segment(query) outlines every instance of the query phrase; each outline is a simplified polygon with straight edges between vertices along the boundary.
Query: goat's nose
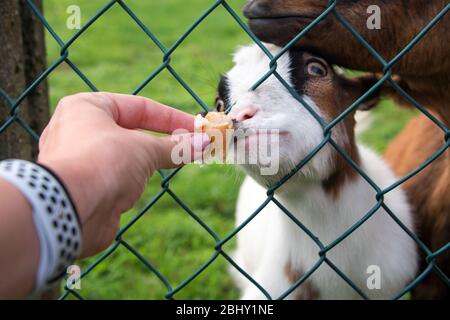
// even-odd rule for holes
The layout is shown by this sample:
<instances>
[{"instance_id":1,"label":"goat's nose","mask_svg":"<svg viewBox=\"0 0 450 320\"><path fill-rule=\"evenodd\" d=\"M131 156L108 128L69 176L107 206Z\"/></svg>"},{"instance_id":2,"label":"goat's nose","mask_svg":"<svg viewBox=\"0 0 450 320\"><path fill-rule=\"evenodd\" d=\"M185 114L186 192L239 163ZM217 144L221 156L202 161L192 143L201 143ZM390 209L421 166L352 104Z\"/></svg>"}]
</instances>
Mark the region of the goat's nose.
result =
<instances>
[{"instance_id":1,"label":"goat's nose","mask_svg":"<svg viewBox=\"0 0 450 320\"><path fill-rule=\"evenodd\" d=\"M250 106L239 109L234 112L233 113L233 109L230 113L230 116L238 122L242 122L246 120L250 119L257 113L257 109L254 107Z\"/></svg>"}]
</instances>

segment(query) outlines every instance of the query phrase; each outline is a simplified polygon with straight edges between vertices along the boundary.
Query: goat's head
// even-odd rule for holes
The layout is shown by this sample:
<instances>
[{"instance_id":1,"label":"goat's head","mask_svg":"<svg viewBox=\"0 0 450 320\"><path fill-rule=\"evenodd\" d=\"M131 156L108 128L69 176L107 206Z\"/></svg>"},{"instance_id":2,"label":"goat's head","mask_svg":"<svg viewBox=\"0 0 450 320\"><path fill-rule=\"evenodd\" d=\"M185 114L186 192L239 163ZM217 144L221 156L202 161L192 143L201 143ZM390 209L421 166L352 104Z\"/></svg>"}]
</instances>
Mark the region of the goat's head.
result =
<instances>
[{"instance_id":1,"label":"goat's head","mask_svg":"<svg viewBox=\"0 0 450 320\"><path fill-rule=\"evenodd\" d=\"M362 0L339 0L332 7L386 60L390 60L412 40L414 36L420 32L431 19L447 5L448 0L414 0L406 1ZM248 19L248 23L253 32L263 41L281 46L285 45L304 29L330 6L330 1L326 0L249 0L244 10L244 14ZM318 53L331 63L354 69L375 72L382 72L382 64L346 29L341 21L331 11L293 45L314 53ZM442 63L448 54L443 41L449 19L442 19L438 29L427 35L427 40L421 42L413 48L412 52L394 66L393 71L400 74L430 74L441 73L445 74ZM379 11L378 20L381 24L379 28L375 29L368 27L369 18L376 7ZM430 61L430 55L440 54L436 62Z\"/></svg>"},{"instance_id":2,"label":"goat's head","mask_svg":"<svg viewBox=\"0 0 450 320\"><path fill-rule=\"evenodd\" d=\"M324 130L318 121L291 93L273 74L255 90L249 90L257 81L269 71L269 59L258 46L254 45L239 49L234 58L235 66L222 77L219 87L219 92L216 103L219 112L231 107L230 115L236 120L236 129L251 130L253 134L245 134L246 152L252 152L248 146L259 141L262 133L260 129L279 130L279 171L271 177L263 177L266 183L275 181L292 169L324 139ZM321 118L328 123L338 116L365 92L373 86L377 80L376 76L369 75L350 79L343 76L321 58L303 51L290 50L277 60L277 72L286 82L312 109ZM337 153L328 144L300 171L305 177L324 180L340 168ZM353 111L332 129L332 137L350 157L357 158L354 136L355 121ZM368 108L375 104L378 99L374 97L364 101L364 107ZM260 169L258 165L247 165L243 167L257 175L256 169ZM268 45L269 50L274 54L279 50L278 46ZM263 134L268 135L266 130Z\"/></svg>"}]
</instances>

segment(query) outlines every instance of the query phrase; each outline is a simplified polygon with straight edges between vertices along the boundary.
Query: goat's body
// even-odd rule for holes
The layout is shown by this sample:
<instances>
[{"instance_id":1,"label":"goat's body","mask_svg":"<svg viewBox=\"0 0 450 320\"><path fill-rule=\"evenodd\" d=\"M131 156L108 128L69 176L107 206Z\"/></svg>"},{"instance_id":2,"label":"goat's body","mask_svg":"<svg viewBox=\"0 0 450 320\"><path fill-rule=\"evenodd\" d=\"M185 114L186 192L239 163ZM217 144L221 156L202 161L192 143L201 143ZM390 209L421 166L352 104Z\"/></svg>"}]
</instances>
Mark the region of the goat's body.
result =
<instances>
[{"instance_id":1,"label":"goat's body","mask_svg":"<svg viewBox=\"0 0 450 320\"><path fill-rule=\"evenodd\" d=\"M381 299L389 298L400 292L414 276L417 269L417 256L414 242L381 207L376 213L345 239L325 255L370 298ZM319 260L319 246L271 201L238 235L238 245L235 255L236 262L255 279L273 298L277 298L289 289L298 278L309 271ZM306 182L294 177L275 195L277 199L304 225L326 245L331 243L358 221L377 204L374 190L361 176L346 183L335 198L325 192L319 182ZM290 299L359 299L358 293L324 262L307 280L307 281L289 295ZM249 177L242 184L237 207L237 225L241 224L266 198L266 190ZM384 188L395 182L396 178L384 162L370 150L359 148L363 170L377 185ZM408 229L413 229L410 209L403 191L397 188L385 195L384 202ZM263 299L264 296L260 290L237 272L233 272L241 290L243 299ZM371 275L368 271L368 266L379 266L381 274L381 289L368 290L367 280Z\"/></svg>"},{"instance_id":2,"label":"goat's body","mask_svg":"<svg viewBox=\"0 0 450 320\"><path fill-rule=\"evenodd\" d=\"M439 250L449 242L450 236L450 150L447 149L443 154L415 176L404 183L403 187L413 208L413 213L418 226L418 235L425 245L433 252ZM385 155L386 160L390 163L397 176L403 177L419 167L435 154L445 144L443 132L424 115L420 114L412 119L405 128L394 140L388 148ZM413 297L419 299L450 299L450 288L436 273L430 273L423 282L413 290ZM447 250L437 257L434 261L444 274L450 276L450 250ZM424 253L421 257L421 270L425 270L428 264Z\"/></svg>"}]
</instances>

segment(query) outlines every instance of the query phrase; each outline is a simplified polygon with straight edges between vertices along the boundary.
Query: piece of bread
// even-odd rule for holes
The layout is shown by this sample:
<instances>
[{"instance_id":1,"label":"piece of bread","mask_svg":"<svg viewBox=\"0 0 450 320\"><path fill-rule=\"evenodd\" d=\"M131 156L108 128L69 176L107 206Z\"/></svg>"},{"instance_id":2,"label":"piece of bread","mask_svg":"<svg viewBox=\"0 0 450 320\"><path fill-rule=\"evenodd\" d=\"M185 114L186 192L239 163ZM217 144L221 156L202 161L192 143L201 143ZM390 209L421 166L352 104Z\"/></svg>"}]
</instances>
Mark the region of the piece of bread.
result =
<instances>
[{"instance_id":1,"label":"piece of bread","mask_svg":"<svg viewBox=\"0 0 450 320\"><path fill-rule=\"evenodd\" d=\"M210 137L211 141L212 150L211 151L211 156L214 157L218 156L217 159L225 162L227 150L230 140L233 133L233 121L231 117L227 115L223 112L208 112L204 117L201 115L197 115L195 122L195 131L200 132L206 133Z\"/></svg>"},{"instance_id":2,"label":"piece of bread","mask_svg":"<svg viewBox=\"0 0 450 320\"><path fill-rule=\"evenodd\" d=\"M197 116L196 123L196 129L198 128L199 131L206 133L210 136L211 139L215 138L215 130L219 130L225 138L227 128L228 129L233 129L233 122L230 116L227 115L223 112L209 112L203 117L200 115Z\"/></svg>"}]
</instances>

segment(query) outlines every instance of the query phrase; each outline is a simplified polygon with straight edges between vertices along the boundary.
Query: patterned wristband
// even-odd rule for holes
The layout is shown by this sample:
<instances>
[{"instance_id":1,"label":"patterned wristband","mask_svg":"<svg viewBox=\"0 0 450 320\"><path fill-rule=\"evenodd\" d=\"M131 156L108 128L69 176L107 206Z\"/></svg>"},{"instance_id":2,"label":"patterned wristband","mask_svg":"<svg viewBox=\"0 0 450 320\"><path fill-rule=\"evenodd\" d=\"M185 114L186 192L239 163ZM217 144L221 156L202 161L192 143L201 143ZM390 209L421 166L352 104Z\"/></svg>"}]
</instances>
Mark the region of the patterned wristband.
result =
<instances>
[{"instance_id":1,"label":"patterned wristband","mask_svg":"<svg viewBox=\"0 0 450 320\"><path fill-rule=\"evenodd\" d=\"M40 260L34 289L34 293L44 290L64 274L67 267L81 254L81 224L74 205L64 185L51 170L41 165L22 160L6 160L0 162L0 177L12 184L26 197L33 209L33 218L40 244Z\"/></svg>"}]
</instances>

